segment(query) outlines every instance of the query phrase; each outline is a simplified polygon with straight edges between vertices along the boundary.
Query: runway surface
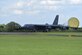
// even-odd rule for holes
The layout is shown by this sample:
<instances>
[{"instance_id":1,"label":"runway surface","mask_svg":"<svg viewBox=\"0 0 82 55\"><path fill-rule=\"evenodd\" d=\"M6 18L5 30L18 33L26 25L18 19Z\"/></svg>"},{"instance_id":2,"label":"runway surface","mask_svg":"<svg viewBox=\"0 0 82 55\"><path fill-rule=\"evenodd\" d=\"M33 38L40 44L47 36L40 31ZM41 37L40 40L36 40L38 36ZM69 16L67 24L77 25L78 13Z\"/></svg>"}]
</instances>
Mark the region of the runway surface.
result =
<instances>
[{"instance_id":1,"label":"runway surface","mask_svg":"<svg viewBox=\"0 0 82 55\"><path fill-rule=\"evenodd\" d=\"M69 33L62 32L64 33L60 32L62 33L56 33L52 32L54 33L48 32L49 33L45 32L0 32L0 35L41 35L54 36L60 36L65 37L69 36L74 37L82 37L82 34L80 33L71 33L73 34Z\"/></svg>"}]
</instances>

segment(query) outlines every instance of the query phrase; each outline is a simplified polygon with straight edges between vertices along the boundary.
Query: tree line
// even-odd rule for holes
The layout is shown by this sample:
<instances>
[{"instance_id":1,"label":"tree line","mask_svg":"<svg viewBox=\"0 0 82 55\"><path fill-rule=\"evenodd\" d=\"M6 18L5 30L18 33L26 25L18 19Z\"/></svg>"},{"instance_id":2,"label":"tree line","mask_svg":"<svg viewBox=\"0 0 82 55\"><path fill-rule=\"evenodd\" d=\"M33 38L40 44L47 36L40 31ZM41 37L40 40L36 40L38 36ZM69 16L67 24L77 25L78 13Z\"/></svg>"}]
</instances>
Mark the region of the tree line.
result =
<instances>
[{"instance_id":1,"label":"tree line","mask_svg":"<svg viewBox=\"0 0 82 55\"><path fill-rule=\"evenodd\" d=\"M6 24L0 24L0 32L11 32L18 31L19 28L21 28L21 25L15 22L9 22L9 23L5 25Z\"/></svg>"},{"instance_id":2,"label":"tree line","mask_svg":"<svg viewBox=\"0 0 82 55\"><path fill-rule=\"evenodd\" d=\"M0 24L0 32L29 32L29 30L27 29L22 29L22 26L19 24L15 22L10 22L6 24ZM61 30L64 31L69 31L67 32L72 31L78 32L76 31L81 32L82 32L82 28L79 28L76 30L70 28L67 30ZM54 29L56 30L51 30L54 31L62 31L58 29Z\"/></svg>"}]
</instances>

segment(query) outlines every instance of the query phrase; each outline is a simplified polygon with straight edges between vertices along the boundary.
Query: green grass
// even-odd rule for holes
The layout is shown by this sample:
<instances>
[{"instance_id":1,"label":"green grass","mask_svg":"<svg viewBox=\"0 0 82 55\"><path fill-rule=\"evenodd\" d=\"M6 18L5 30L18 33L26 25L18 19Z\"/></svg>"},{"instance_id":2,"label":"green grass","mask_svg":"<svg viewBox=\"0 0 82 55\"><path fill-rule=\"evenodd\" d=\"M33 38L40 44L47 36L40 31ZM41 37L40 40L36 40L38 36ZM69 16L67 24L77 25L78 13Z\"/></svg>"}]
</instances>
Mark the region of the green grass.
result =
<instances>
[{"instance_id":1,"label":"green grass","mask_svg":"<svg viewBox=\"0 0 82 55\"><path fill-rule=\"evenodd\" d=\"M82 55L82 37L70 37L66 36L68 37L58 36L51 36L47 34L55 34L53 33L43 33L45 34L41 33L37 33L39 34L34 34L30 35L32 34L28 35L0 35L0 55ZM58 34L57 32L56 34ZM70 34L72 34L71 32Z\"/></svg>"}]
</instances>

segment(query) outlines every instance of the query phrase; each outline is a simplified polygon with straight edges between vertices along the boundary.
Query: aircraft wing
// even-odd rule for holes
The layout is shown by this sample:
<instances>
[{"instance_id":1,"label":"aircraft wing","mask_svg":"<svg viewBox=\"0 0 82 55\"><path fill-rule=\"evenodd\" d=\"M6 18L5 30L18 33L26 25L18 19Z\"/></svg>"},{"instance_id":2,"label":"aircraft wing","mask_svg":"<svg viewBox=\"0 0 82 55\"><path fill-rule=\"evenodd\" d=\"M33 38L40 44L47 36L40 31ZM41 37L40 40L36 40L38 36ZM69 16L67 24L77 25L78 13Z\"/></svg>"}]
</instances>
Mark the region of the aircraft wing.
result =
<instances>
[{"instance_id":1,"label":"aircraft wing","mask_svg":"<svg viewBox=\"0 0 82 55\"><path fill-rule=\"evenodd\" d=\"M34 25L35 28L44 29L53 29L61 27L60 25Z\"/></svg>"}]
</instances>

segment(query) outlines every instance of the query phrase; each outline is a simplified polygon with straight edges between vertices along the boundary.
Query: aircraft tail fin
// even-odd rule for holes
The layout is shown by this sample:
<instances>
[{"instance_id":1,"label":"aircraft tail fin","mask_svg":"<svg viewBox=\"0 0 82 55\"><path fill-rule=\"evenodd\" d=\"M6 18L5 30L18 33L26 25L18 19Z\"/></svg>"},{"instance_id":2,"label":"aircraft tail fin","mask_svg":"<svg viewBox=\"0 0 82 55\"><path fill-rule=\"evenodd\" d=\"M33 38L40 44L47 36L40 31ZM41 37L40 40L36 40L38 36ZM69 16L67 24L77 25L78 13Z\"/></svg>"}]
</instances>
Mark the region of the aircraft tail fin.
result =
<instances>
[{"instance_id":1,"label":"aircraft tail fin","mask_svg":"<svg viewBox=\"0 0 82 55\"><path fill-rule=\"evenodd\" d=\"M55 19L53 23L53 25L58 25L59 15L56 15Z\"/></svg>"}]
</instances>

